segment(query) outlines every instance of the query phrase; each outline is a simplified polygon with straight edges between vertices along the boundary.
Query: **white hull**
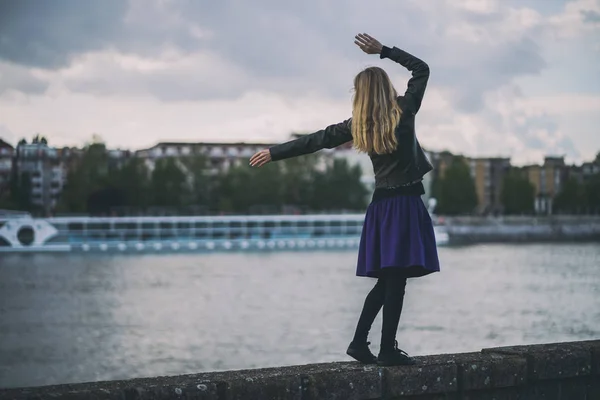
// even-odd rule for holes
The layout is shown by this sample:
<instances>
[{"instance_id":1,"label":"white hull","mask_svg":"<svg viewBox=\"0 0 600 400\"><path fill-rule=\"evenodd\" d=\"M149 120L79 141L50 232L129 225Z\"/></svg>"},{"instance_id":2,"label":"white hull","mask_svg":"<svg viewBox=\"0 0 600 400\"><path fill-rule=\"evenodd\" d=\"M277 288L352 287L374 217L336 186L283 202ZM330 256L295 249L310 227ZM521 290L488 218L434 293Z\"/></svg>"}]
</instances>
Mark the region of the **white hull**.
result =
<instances>
[{"instance_id":1,"label":"white hull","mask_svg":"<svg viewBox=\"0 0 600 400\"><path fill-rule=\"evenodd\" d=\"M112 253L219 252L247 251L317 250L358 248L364 214L341 214L337 215L266 216L204 217L136 217L102 218L73 217L41 219L22 217L0 220L0 253L42 253L47 252ZM447 245L449 237L443 226L434 226L437 245Z\"/></svg>"}]
</instances>

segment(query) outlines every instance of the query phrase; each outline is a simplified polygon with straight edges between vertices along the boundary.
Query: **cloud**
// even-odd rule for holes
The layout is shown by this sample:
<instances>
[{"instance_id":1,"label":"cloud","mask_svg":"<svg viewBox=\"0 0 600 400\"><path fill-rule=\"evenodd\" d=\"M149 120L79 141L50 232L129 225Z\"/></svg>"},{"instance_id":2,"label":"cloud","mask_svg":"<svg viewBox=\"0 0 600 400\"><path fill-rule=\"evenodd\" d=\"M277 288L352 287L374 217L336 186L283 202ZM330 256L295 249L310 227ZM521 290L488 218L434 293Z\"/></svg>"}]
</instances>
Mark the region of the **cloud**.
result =
<instances>
[{"instance_id":1,"label":"cloud","mask_svg":"<svg viewBox=\"0 0 600 400\"><path fill-rule=\"evenodd\" d=\"M584 22L593 24L600 23L600 14L598 11L592 10L582 10L581 12L583 16L583 20Z\"/></svg>"},{"instance_id":2,"label":"cloud","mask_svg":"<svg viewBox=\"0 0 600 400\"><path fill-rule=\"evenodd\" d=\"M71 69L79 63L85 63L85 76L65 76L65 83L70 89L98 94L115 94L119 88L124 92L148 93L164 101L232 97L231 81L239 91L256 90L311 93L317 91L329 96L344 97L351 84L353 75L368 63L380 65L404 75L404 69L360 54L353 43L354 34L367 29L387 44L403 47L431 63L435 84L454 87L458 107L467 112L476 112L481 109L483 93L501 86L516 76L539 73L545 65L538 45L527 36L528 28L525 16L515 19L514 12L495 1L436 2L435 9L413 0L401 2L389 1L373 2L367 15L363 11L363 3L356 0L348 1L341 8L338 3L313 0L286 4L270 0L259 0L252 2L181 2L136 0L128 3L113 1L101 6L92 6L76 1L60 1L51 5L43 3L33 12L32 1L12 6L10 24L0 30L0 53L12 62L52 69ZM141 70L140 64L161 63L162 67ZM32 25L38 27L30 32L24 27Z\"/></svg>"},{"instance_id":3,"label":"cloud","mask_svg":"<svg viewBox=\"0 0 600 400\"><path fill-rule=\"evenodd\" d=\"M0 62L0 95L12 89L23 93L32 94L41 94L48 88L49 83L43 79L37 77L35 71L18 66L13 64Z\"/></svg>"},{"instance_id":4,"label":"cloud","mask_svg":"<svg viewBox=\"0 0 600 400\"><path fill-rule=\"evenodd\" d=\"M4 125L0 124L0 139L2 139L7 142L13 145L16 144L16 138L14 134Z\"/></svg>"},{"instance_id":5,"label":"cloud","mask_svg":"<svg viewBox=\"0 0 600 400\"><path fill-rule=\"evenodd\" d=\"M424 144L475 155L511 155L524 161L548 151L563 151L574 159L586 156L597 119L599 91L590 82L596 69L572 66L600 65L599 53L586 50L598 44L600 2L596 0L548 1L518 0L373 0L365 13L365 3L357 0L283 2L274 0L236 1L109 0L102 3L60 0L50 3L27 0L0 4L0 121L16 134L30 136L32 131L47 130L53 141L81 142L98 130L111 144L137 147L161 140L283 140L292 130L307 131L349 117L352 79L359 70L372 64L386 68L399 91L403 91L410 74L401 66L361 53L352 42L355 33L367 31L387 45L399 46L428 62L432 73L419 122L419 134ZM572 87L585 88L586 94L570 91ZM566 72L571 80L559 87ZM576 114L578 123L568 122ZM577 132L568 131L577 124Z\"/></svg>"},{"instance_id":6,"label":"cloud","mask_svg":"<svg viewBox=\"0 0 600 400\"><path fill-rule=\"evenodd\" d=\"M0 2L0 59L28 66L47 68L54 68L68 64L73 55L95 49L105 48L115 41L122 33L122 18L127 6L126 2L115 0L104 0L100 2L87 2L76 0L57 0L52 2L28 0Z\"/></svg>"}]
</instances>

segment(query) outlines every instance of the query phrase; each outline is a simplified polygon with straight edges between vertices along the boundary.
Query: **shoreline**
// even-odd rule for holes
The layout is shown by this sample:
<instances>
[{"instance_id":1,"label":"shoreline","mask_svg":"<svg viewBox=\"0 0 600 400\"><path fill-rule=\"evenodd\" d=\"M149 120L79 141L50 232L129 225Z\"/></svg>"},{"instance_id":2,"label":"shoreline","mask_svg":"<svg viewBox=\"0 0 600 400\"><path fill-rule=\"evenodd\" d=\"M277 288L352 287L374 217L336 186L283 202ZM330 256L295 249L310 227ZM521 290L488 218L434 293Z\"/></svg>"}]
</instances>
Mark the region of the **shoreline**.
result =
<instances>
[{"instance_id":1,"label":"shoreline","mask_svg":"<svg viewBox=\"0 0 600 400\"><path fill-rule=\"evenodd\" d=\"M446 229L451 244L498 243L542 243L593 242L600 241L600 216L575 216L513 217L449 217L439 216L435 219Z\"/></svg>"}]
</instances>

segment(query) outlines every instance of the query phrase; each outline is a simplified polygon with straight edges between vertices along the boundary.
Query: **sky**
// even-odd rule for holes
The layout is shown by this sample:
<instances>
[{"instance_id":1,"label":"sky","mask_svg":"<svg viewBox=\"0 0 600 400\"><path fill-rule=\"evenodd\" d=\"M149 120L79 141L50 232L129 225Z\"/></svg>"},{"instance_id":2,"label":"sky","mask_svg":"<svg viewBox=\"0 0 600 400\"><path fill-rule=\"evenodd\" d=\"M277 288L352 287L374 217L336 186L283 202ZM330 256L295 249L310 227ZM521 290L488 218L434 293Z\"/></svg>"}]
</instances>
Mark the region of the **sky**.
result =
<instances>
[{"instance_id":1,"label":"sky","mask_svg":"<svg viewBox=\"0 0 600 400\"><path fill-rule=\"evenodd\" d=\"M99 134L110 148L143 149L162 141L210 142L280 142L289 140L291 132L309 133L351 117L352 79L363 68L375 65L386 69L398 91L402 93L411 74L399 64L364 53L353 43L355 34L366 32L389 47L396 46L426 61L432 73L417 121L417 134L422 145L431 150L447 150L475 157L510 156L514 164L541 163L545 155L564 155L572 164L593 159L600 147L600 0L306 0L293 2L277 0L106 0L100 1L62 0L0 0L0 138L15 144L21 137L29 140L37 133L46 136L53 146L82 146Z\"/></svg>"}]
</instances>

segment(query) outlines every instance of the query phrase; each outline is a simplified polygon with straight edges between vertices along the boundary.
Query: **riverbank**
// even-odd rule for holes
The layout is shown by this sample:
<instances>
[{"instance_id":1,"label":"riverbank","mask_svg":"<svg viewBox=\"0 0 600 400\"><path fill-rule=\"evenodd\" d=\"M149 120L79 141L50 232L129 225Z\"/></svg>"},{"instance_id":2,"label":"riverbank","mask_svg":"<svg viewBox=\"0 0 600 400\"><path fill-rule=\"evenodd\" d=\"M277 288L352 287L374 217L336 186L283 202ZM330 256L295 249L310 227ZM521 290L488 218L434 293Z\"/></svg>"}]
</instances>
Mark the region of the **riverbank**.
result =
<instances>
[{"instance_id":1,"label":"riverbank","mask_svg":"<svg viewBox=\"0 0 600 400\"><path fill-rule=\"evenodd\" d=\"M532 217L447 217L439 216L438 220L444 227L449 237L449 243L454 244L484 243L503 242L507 243L538 242L600 241L600 216L554 216Z\"/></svg>"}]
</instances>

